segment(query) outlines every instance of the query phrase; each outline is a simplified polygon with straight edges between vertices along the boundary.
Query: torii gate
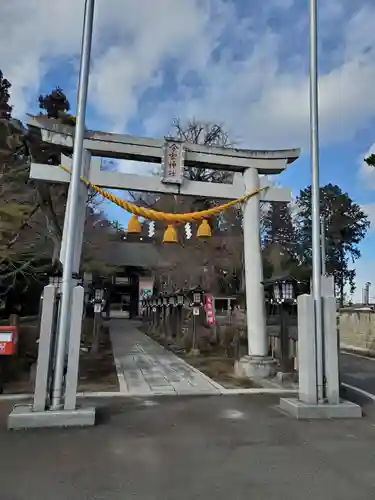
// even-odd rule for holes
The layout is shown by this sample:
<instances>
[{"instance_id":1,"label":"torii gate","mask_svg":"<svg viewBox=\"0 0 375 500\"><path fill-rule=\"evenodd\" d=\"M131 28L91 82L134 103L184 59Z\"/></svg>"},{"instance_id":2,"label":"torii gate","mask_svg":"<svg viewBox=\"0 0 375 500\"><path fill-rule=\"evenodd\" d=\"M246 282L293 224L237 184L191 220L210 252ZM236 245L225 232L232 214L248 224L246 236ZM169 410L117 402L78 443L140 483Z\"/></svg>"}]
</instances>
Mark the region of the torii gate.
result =
<instances>
[{"instance_id":1,"label":"torii gate","mask_svg":"<svg viewBox=\"0 0 375 500\"><path fill-rule=\"evenodd\" d=\"M86 156L81 175L85 177L92 183L104 188L147 192L176 194L219 199L237 199L268 184L267 175L278 174L284 171L288 165L298 159L300 153L299 149L264 151L215 147L186 143L173 139L152 139L92 131L85 133L84 146ZM259 373L258 367L266 376L265 362L268 358L268 340L266 330L263 283L263 271L260 238L260 202L291 202L291 193L288 189L270 187L258 195L251 198L245 203L243 223L248 345L248 353L252 368L247 374L252 375L254 370ZM31 117L28 121L28 126L40 128L43 141L61 146L63 150L72 152L73 146L74 129L70 126L63 126L55 121L41 117ZM115 158L152 163L161 163L163 167L162 177L131 174L101 170L99 160L90 156ZM235 172L232 184L222 184L188 180L182 177L184 166ZM70 175L58 167L45 164L31 163L30 178L51 182L70 183ZM74 272L78 272L82 245L87 189L82 183L77 228L79 236L75 255ZM71 159L62 155L61 163L69 167ZM170 151L177 160L171 169ZM66 235L64 233L62 248L64 253ZM67 208L69 211L69 198Z\"/></svg>"},{"instance_id":2,"label":"torii gate","mask_svg":"<svg viewBox=\"0 0 375 500\"><path fill-rule=\"evenodd\" d=\"M152 139L92 131L87 131L84 138L81 176L87 178L91 183L103 188L148 192L186 195L216 199L234 200L268 185L267 175L280 174L301 155L299 149L265 151L216 147L186 143L172 138ZM237 373L243 376L267 377L274 367L274 360L268 357L268 341L266 327L262 259L260 237L260 202L291 202L291 193L289 189L269 187L245 202L243 218L247 322L248 354L237 364ZM45 412L46 391L51 347L52 312L44 308L42 318L46 326L44 355L39 347L37 376L33 412L14 409L7 422L10 427L37 426L48 421L50 425L90 425L94 423L95 413L81 414L76 413L76 399L81 321L80 314L82 310L83 294L82 287L75 287L72 303L68 364L65 386L64 412ZM43 117L29 117L28 127L40 129L42 141L60 146L62 152L71 153L73 149L74 128ZM162 177L131 174L101 170L101 160L93 157L105 157L151 163L162 164ZM188 180L183 177L184 166L230 171L234 173L231 185ZM87 199L87 187L81 182L79 197L79 208L76 219L76 233L73 272L79 272ZM31 162L30 179L56 183L70 183L70 175L58 166ZM60 259L64 261L67 233L65 224ZM55 292L45 288L45 301L53 301ZM71 167L71 159L61 153L61 165ZM70 209L70 189L66 212L65 217ZM41 418L36 417L36 411L41 412Z\"/></svg>"}]
</instances>

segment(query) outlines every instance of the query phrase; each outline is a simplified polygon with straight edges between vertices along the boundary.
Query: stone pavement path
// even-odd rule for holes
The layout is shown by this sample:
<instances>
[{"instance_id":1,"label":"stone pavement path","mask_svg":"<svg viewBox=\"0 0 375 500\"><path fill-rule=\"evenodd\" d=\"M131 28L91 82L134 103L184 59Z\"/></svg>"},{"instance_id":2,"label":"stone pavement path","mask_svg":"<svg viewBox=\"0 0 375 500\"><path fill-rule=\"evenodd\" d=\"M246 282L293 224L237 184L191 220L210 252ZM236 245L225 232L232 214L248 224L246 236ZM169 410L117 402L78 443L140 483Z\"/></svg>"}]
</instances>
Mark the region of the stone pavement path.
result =
<instances>
[{"instance_id":1,"label":"stone pavement path","mask_svg":"<svg viewBox=\"0 0 375 500\"><path fill-rule=\"evenodd\" d=\"M179 395L220 394L224 388L148 337L137 329L137 323L129 320L112 320L110 324L110 334L120 386L120 392L132 396Z\"/></svg>"}]
</instances>

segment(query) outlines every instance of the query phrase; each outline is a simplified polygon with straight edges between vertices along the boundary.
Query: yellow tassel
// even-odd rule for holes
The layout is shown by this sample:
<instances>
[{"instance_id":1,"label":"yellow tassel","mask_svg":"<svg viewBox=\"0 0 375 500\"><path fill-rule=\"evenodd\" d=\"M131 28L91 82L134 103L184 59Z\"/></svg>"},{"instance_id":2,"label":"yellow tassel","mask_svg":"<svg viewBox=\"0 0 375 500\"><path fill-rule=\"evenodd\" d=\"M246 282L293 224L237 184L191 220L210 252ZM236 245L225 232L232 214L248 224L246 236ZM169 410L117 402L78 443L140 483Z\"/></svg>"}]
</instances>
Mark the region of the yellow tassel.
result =
<instances>
[{"instance_id":1,"label":"yellow tassel","mask_svg":"<svg viewBox=\"0 0 375 500\"><path fill-rule=\"evenodd\" d=\"M202 238L202 239L211 237L212 235L210 226L207 220L205 219L204 218L198 228L197 235L198 238Z\"/></svg>"},{"instance_id":2,"label":"yellow tassel","mask_svg":"<svg viewBox=\"0 0 375 500\"><path fill-rule=\"evenodd\" d=\"M128 230L127 230L129 234L140 234L141 232L141 225L139 221L137 216L133 215L129 221L128 226Z\"/></svg>"},{"instance_id":3,"label":"yellow tassel","mask_svg":"<svg viewBox=\"0 0 375 500\"><path fill-rule=\"evenodd\" d=\"M166 228L163 239L163 243L177 243L178 241L177 237L177 233L173 225L171 224Z\"/></svg>"}]
</instances>

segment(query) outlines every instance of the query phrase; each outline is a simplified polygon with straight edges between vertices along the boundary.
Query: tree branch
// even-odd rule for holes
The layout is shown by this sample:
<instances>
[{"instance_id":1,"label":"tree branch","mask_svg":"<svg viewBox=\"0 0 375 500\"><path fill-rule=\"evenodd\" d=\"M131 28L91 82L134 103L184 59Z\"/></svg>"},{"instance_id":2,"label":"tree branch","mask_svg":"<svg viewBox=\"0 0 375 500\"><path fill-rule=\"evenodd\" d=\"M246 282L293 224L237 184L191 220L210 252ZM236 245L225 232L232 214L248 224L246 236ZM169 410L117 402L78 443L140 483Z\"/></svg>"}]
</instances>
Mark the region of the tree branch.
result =
<instances>
[{"instance_id":1,"label":"tree branch","mask_svg":"<svg viewBox=\"0 0 375 500\"><path fill-rule=\"evenodd\" d=\"M9 249L16 243L20 236L21 231L26 227L32 218L36 213L39 209L40 207L39 202L32 210L29 214L27 218L21 225L18 230L6 245L6 248Z\"/></svg>"}]
</instances>

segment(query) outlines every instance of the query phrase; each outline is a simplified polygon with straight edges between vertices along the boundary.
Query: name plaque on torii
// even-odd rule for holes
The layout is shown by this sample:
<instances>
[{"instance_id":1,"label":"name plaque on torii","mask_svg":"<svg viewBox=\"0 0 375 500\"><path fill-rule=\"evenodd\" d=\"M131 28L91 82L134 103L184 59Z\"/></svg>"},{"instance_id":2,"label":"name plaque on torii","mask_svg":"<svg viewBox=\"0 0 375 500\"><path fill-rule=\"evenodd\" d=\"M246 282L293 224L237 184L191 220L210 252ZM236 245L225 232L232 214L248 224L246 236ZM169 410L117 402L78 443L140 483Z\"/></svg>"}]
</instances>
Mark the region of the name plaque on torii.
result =
<instances>
[{"instance_id":1,"label":"name plaque on torii","mask_svg":"<svg viewBox=\"0 0 375 500\"><path fill-rule=\"evenodd\" d=\"M183 183L184 163L184 142L171 138L166 138L164 148L162 160L162 170L163 174L161 180L164 184L175 184L180 185Z\"/></svg>"}]
</instances>

